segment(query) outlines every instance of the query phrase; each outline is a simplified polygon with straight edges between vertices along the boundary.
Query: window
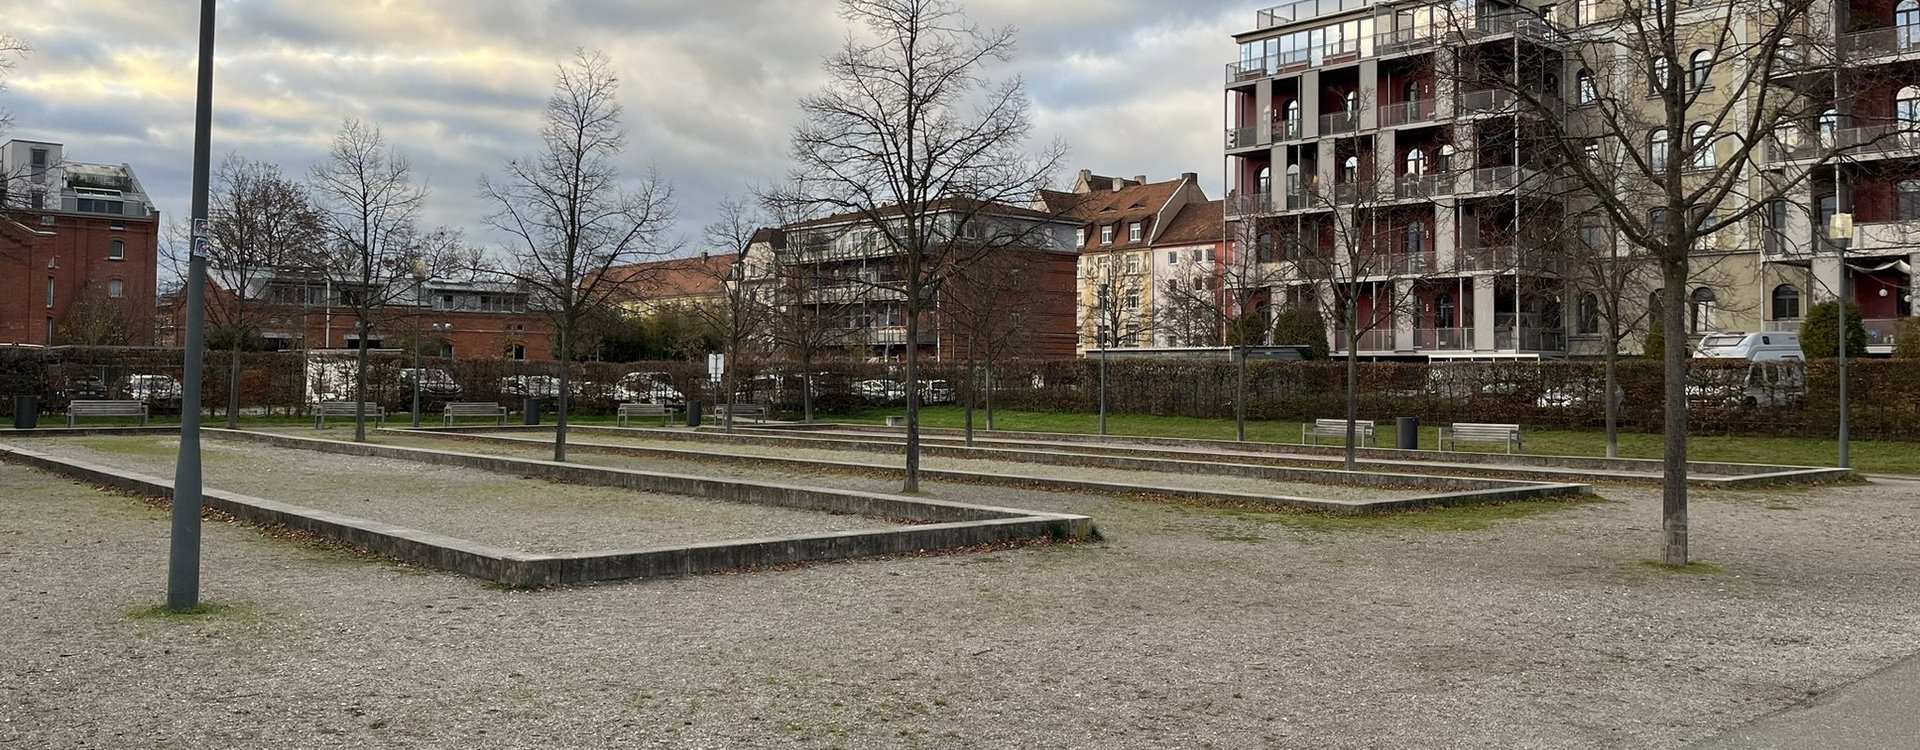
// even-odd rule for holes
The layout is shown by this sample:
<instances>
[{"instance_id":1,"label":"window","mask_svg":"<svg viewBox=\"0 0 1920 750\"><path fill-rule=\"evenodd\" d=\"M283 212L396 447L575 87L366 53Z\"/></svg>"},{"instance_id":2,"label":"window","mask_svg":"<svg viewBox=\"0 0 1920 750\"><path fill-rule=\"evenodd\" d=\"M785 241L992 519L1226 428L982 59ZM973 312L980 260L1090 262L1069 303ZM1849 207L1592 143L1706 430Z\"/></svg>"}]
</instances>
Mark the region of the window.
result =
<instances>
[{"instance_id":1,"label":"window","mask_svg":"<svg viewBox=\"0 0 1920 750\"><path fill-rule=\"evenodd\" d=\"M46 285L45 304L46 308L51 309L55 306L56 279L50 275L46 280Z\"/></svg>"},{"instance_id":2,"label":"window","mask_svg":"<svg viewBox=\"0 0 1920 750\"><path fill-rule=\"evenodd\" d=\"M1658 95L1665 91L1670 77L1671 67L1668 59L1663 56L1652 60L1650 68L1649 85L1648 95Z\"/></svg>"},{"instance_id":3,"label":"window","mask_svg":"<svg viewBox=\"0 0 1920 750\"><path fill-rule=\"evenodd\" d=\"M1689 325L1689 332L1693 334L1702 334L1715 330L1715 320L1717 309L1717 295L1708 287L1698 287L1690 294Z\"/></svg>"},{"instance_id":4,"label":"window","mask_svg":"<svg viewBox=\"0 0 1920 750\"><path fill-rule=\"evenodd\" d=\"M1663 207L1657 207L1649 210L1649 228L1652 233L1664 237L1668 227L1669 208Z\"/></svg>"},{"instance_id":5,"label":"window","mask_svg":"<svg viewBox=\"0 0 1920 750\"><path fill-rule=\"evenodd\" d=\"M1449 144L1443 144L1437 150L1435 164L1435 169L1439 172L1443 174L1450 172L1453 167L1453 159L1455 152L1454 147Z\"/></svg>"},{"instance_id":6,"label":"window","mask_svg":"<svg viewBox=\"0 0 1920 750\"><path fill-rule=\"evenodd\" d=\"M1580 69L1576 75L1576 102L1583 105L1597 102L1598 98L1597 88L1593 73L1586 69Z\"/></svg>"},{"instance_id":7,"label":"window","mask_svg":"<svg viewBox=\"0 0 1920 750\"><path fill-rule=\"evenodd\" d=\"M1717 162L1713 149L1713 139L1710 125L1704 122L1694 125L1691 129L1689 135L1689 146L1692 151L1690 162L1690 166L1695 169L1707 169L1716 166Z\"/></svg>"},{"instance_id":8,"label":"window","mask_svg":"<svg viewBox=\"0 0 1920 750\"><path fill-rule=\"evenodd\" d=\"M108 280L107 289L107 293L110 298L122 298L124 295L124 285L122 280L117 278Z\"/></svg>"},{"instance_id":9,"label":"window","mask_svg":"<svg viewBox=\"0 0 1920 750\"><path fill-rule=\"evenodd\" d=\"M1920 45L1920 3L1915 0L1901 0L1895 6L1895 26L1897 33L1897 42L1901 51L1910 50Z\"/></svg>"},{"instance_id":10,"label":"window","mask_svg":"<svg viewBox=\"0 0 1920 750\"><path fill-rule=\"evenodd\" d=\"M1129 310L1135 310L1139 309L1141 301L1141 291L1137 288L1131 288L1127 290L1123 300L1123 308Z\"/></svg>"},{"instance_id":11,"label":"window","mask_svg":"<svg viewBox=\"0 0 1920 750\"><path fill-rule=\"evenodd\" d=\"M81 212L112 214L118 215L123 213L124 201L114 201L98 199L80 198L77 203L77 210Z\"/></svg>"},{"instance_id":12,"label":"window","mask_svg":"<svg viewBox=\"0 0 1920 750\"><path fill-rule=\"evenodd\" d=\"M1417 148L1408 151L1405 158L1405 175L1412 177L1417 177L1425 174L1425 157L1423 151Z\"/></svg>"},{"instance_id":13,"label":"window","mask_svg":"<svg viewBox=\"0 0 1920 750\"><path fill-rule=\"evenodd\" d=\"M1297 138L1301 135L1301 106L1298 100L1287 101L1284 110L1284 138L1288 139Z\"/></svg>"},{"instance_id":14,"label":"window","mask_svg":"<svg viewBox=\"0 0 1920 750\"><path fill-rule=\"evenodd\" d=\"M125 260L125 243L121 240L115 239L109 243L108 259L113 260Z\"/></svg>"},{"instance_id":15,"label":"window","mask_svg":"<svg viewBox=\"0 0 1920 750\"><path fill-rule=\"evenodd\" d=\"M1114 234L1114 225L1102 225L1100 228L1100 243L1103 245L1109 245L1113 244Z\"/></svg>"},{"instance_id":16,"label":"window","mask_svg":"<svg viewBox=\"0 0 1920 750\"><path fill-rule=\"evenodd\" d=\"M1910 131L1920 124L1920 86L1907 85L1899 89L1896 95L1896 114L1902 128Z\"/></svg>"},{"instance_id":17,"label":"window","mask_svg":"<svg viewBox=\"0 0 1920 750\"><path fill-rule=\"evenodd\" d=\"M1142 240L1143 234L1143 222L1137 221L1130 223L1128 227L1128 238L1129 242L1138 242Z\"/></svg>"},{"instance_id":18,"label":"window","mask_svg":"<svg viewBox=\"0 0 1920 750\"><path fill-rule=\"evenodd\" d=\"M1831 148L1836 144L1836 139L1838 119L1837 110L1829 107L1819 115L1816 124L1816 133L1822 148Z\"/></svg>"},{"instance_id":19,"label":"window","mask_svg":"<svg viewBox=\"0 0 1920 750\"><path fill-rule=\"evenodd\" d=\"M1435 305L1437 316L1437 326L1449 328L1457 327L1458 322L1456 316L1456 303L1451 293L1442 292L1435 297Z\"/></svg>"},{"instance_id":20,"label":"window","mask_svg":"<svg viewBox=\"0 0 1920 750\"><path fill-rule=\"evenodd\" d=\"M1086 231L1084 227L1080 227L1075 230L1075 234L1074 243L1075 247L1084 247L1086 243Z\"/></svg>"},{"instance_id":21,"label":"window","mask_svg":"<svg viewBox=\"0 0 1920 750\"><path fill-rule=\"evenodd\" d=\"M1920 220L1920 180L1903 180L1896 184L1897 204L1897 215L1899 220L1904 221Z\"/></svg>"},{"instance_id":22,"label":"window","mask_svg":"<svg viewBox=\"0 0 1920 750\"><path fill-rule=\"evenodd\" d=\"M1598 298L1594 293L1589 292L1581 295L1577 302L1576 319L1576 329L1579 334L1598 334L1600 327L1600 314Z\"/></svg>"},{"instance_id":23,"label":"window","mask_svg":"<svg viewBox=\"0 0 1920 750\"><path fill-rule=\"evenodd\" d=\"M1597 219L1588 219L1582 220L1578 231L1580 240L1585 249L1589 251L1597 251L1605 249L1608 245L1603 224Z\"/></svg>"},{"instance_id":24,"label":"window","mask_svg":"<svg viewBox=\"0 0 1920 750\"><path fill-rule=\"evenodd\" d=\"M1257 171L1255 179L1256 192L1264 195L1270 192L1271 188L1270 175L1270 166L1263 166Z\"/></svg>"},{"instance_id":25,"label":"window","mask_svg":"<svg viewBox=\"0 0 1920 750\"><path fill-rule=\"evenodd\" d=\"M1353 182L1357 180L1357 176L1359 161L1356 156L1349 156L1343 161L1341 176L1341 181L1349 183Z\"/></svg>"},{"instance_id":26,"label":"window","mask_svg":"<svg viewBox=\"0 0 1920 750\"><path fill-rule=\"evenodd\" d=\"M1136 254L1127 254L1125 262L1126 274L1139 274L1141 265L1140 260L1140 256Z\"/></svg>"},{"instance_id":27,"label":"window","mask_svg":"<svg viewBox=\"0 0 1920 750\"><path fill-rule=\"evenodd\" d=\"M1411 80L1404 83L1402 102L1412 102L1419 99L1420 86L1418 80Z\"/></svg>"},{"instance_id":28,"label":"window","mask_svg":"<svg viewBox=\"0 0 1920 750\"><path fill-rule=\"evenodd\" d=\"M1178 251L1169 251L1167 254L1167 261L1169 265L1178 265Z\"/></svg>"},{"instance_id":29,"label":"window","mask_svg":"<svg viewBox=\"0 0 1920 750\"><path fill-rule=\"evenodd\" d=\"M1588 168L1597 173L1602 173L1601 145L1596 142L1591 142L1583 145L1583 150Z\"/></svg>"},{"instance_id":30,"label":"window","mask_svg":"<svg viewBox=\"0 0 1920 750\"><path fill-rule=\"evenodd\" d=\"M1774 200L1769 203L1766 218L1766 240L1772 245L1770 249L1776 252L1784 249L1784 244L1787 239L1787 232L1789 203L1785 200Z\"/></svg>"},{"instance_id":31,"label":"window","mask_svg":"<svg viewBox=\"0 0 1920 750\"><path fill-rule=\"evenodd\" d=\"M1204 250L1204 260L1211 262L1216 260L1216 252L1215 248L1209 247Z\"/></svg>"},{"instance_id":32,"label":"window","mask_svg":"<svg viewBox=\"0 0 1920 750\"><path fill-rule=\"evenodd\" d=\"M49 165L49 150L42 148L35 148L30 150L30 182L36 184L46 184L46 172Z\"/></svg>"},{"instance_id":33,"label":"window","mask_svg":"<svg viewBox=\"0 0 1920 750\"><path fill-rule=\"evenodd\" d=\"M1294 194L1299 192L1301 186L1300 181L1300 167L1296 164L1287 166L1285 173L1285 189L1289 195Z\"/></svg>"},{"instance_id":34,"label":"window","mask_svg":"<svg viewBox=\"0 0 1920 750\"><path fill-rule=\"evenodd\" d=\"M1835 195L1826 195L1820 197L1817 202L1817 210L1816 223L1813 229L1817 237L1826 238L1833 218L1837 212L1837 201Z\"/></svg>"},{"instance_id":35,"label":"window","mask_svg":"<svg viewBox=\"0 0 1920 750\"><path fill-rule=\"evenodd\" d=\"M1417 222L1407 223L1403 229L1405 252L1412 253L1425 253L1425 229L1423 224Z\"/></svg>"},{"instance_id":36,"label":"window","mask_svg":"<svg viewBox=\"0 0 1920 750\"><path fill-rule=\"evenodd\" d=\"M1347 91L1343 96L1343 112L1349 122L1357 116L1359 106L1356 91Z\"/></svg>"},{"instance_id":37,"label":"window","mask_svg":"<svg viewBox=\"0 0 1920 750\"><path fill-rule=\"evenodd\" d=\"M1590 24L1599 20L1598 7L1599 0L1577 0L1576 5L1575 20L1576 24Z\"/></svg>"},{"instance_id":38,"label":"window","mask_svg":"<svg viewBox=\"0 0 1920 750\"><path fill-rule=\"evenodd\" d=\"M1670 154L1670 137L1667 129L1655 129L1649 136L1649 161L1651 168L1655 171L1663 171L1667 168Z\"/></svg>"},{"instance_id":39,"label":"window","mask_svg":"<svg viewBox=\"0 0 1920 750\"><path fill-rule=\"evenodd\" d=\"M520 344L513 344L510 346L509 357L513 360L526 360L526 349L524 345Z\"/></svg>"},{"instance_id":40,"label":"window","mask_svg":"<svg viewBox=\"0 0 1920 750\"><path fill-rule=\"evenodd\" d=\"M1774 288L1771 295L1771 320L1794 320L1801 318L1801 295L1797 287L1789 283L1783 283Z\"/></svg>"},{"instance_id":41,"label":"window","mask_svg":"<svg viewBox=\"0 0 1920 750\"><path fill-rule=\"evenodd\" d=\"M1701 49L1692 53L1689 62L1689 84L1695 90L1705 90L1711 88L1710 77L1714 56L1710 50Z\"/></svg>"},{"instance_id":42,"label":"window","mask_svg":"<svg viewBox=\"0 0 1920 750\"><path fill-rule=\"evenodd\" d=\"M126 223L124 219L115 219L110 221L110 229L119 230L126 230Z\"/></svg>"}]
</instances>

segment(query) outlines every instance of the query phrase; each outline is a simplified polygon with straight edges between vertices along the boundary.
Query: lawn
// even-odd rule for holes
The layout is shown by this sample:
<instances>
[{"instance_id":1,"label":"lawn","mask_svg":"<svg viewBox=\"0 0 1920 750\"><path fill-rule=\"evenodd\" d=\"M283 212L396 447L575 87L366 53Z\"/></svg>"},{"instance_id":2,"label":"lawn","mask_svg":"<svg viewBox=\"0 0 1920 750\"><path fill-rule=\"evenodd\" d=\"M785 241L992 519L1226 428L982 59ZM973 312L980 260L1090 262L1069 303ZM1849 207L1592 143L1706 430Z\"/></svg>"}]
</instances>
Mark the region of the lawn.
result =
<instances>
[{"instance_id":1,"label":"lawn","mask_svg":"<svg viewBox=\"0 0 1920 750\"><path fill-rule=\"evenodd\" d=\"M1693 460L1828 466L1837 462L1837 440L1831 439L1788 437L1693 436L1689 445ZM1126 414L1109 415L1109 434L1121 435L1231 440L1235 432L1232 420ZM1850 447L1854 468L1867 473L1920 475L1920 443L1855 440ZM1605 452L1605 433L1597 431L1529 429L1525 431L1525 453L1543 455L1602 456ZM996 412L996 427L1002 430L1075 433L1097 433L1097 414L1001 411ZM1252 420L1247 425L1247 439L1260 442L1298 443L1302 432L1300 422ZM1620 434L1621 456L1632 458L1659 458L1665 442L1662 435L1626 432ZM956 406L935 406L922 408L923 424L932 427L963 427L964 409ZM905 413L897 407L821 417L842 422L883 422L886 416ZM1391 447L1396 439L1392 423L1379 426L1379 444ZM1431 449L1437 440L1432 425L1422 427L1421 447ZM975 429L984 429L984 414L975 412Z\"/></svg>"}]
</instances>

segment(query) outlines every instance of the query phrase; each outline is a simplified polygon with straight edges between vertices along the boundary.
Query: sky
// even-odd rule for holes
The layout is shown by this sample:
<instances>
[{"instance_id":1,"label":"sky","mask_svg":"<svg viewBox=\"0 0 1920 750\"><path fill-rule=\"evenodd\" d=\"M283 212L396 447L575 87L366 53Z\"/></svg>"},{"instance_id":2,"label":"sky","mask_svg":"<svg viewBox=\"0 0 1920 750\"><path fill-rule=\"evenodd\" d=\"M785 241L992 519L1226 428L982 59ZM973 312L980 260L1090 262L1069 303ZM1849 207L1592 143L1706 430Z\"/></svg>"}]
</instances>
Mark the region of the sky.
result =
<instances>
[{"instance_id":1,"label":"sky","mask_svg":"<svg viewBox=\"0 0 1920 750\"><path fill-rule=\"evenodd\" d=\"M476 245L493 244L481 221L489 210L475 189L481 175L498 175L506 160L532 154L557 65L580 47L606 53L619 76L629 144L619 161L624 174L639 176L652 164L675 188L680 216L675 232L693 248L722 198L784 178L797 98L820 89L822 59L840 46L849 31L833 0L225 0L218 5L214 159L232 154L279 163L289 174L302 175L322 155L346 116L376 123L430 190L424 222L464 229ZM1208 0L972 0L963 6L977 25L1019 29L1016 59L992 71L995 78L1020 75L1032 96L1035 150L1059 138L1071 150L1057 186L1070 187L1077 170L1162 180L1197 171L1209 197L1221 197L1222 67L1238 55L1229 35L1249 29L1260 5ZM9 137L61 142L70 161L130 163L166 219L181 219L189 212L198 3L191 0L43 0L7 10L0 28L35 48L8 77L0 106L14 115Z\"/></svg>"}]
</instances>

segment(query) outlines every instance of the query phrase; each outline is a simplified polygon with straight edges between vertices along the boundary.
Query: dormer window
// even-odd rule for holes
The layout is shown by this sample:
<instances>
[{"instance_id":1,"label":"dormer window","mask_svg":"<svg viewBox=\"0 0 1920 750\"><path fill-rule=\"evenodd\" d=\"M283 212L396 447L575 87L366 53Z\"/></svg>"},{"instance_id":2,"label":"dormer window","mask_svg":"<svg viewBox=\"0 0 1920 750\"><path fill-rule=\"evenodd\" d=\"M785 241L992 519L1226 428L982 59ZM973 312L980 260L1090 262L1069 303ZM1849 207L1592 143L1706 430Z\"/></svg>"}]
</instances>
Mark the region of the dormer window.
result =
<instances>
[{"instance_id":1,"label":"dormer window","mask_svg":"<svg viewBox=\"0 0 1920 750\"><path fill-rule=\"evenodd\" d=\"M1144 222L1138 221L1134 221L1129 224L1128 231L1128 238L1129 242L1140 242L1143 237L1143 228Z\"/></svg>"},{"instance_id":2,"label":"dormer window","mask_svg":"<svg viewBox=\"0 0 1920 750\"><path fill-rule=\"evenodd\" d=\"M1114 236L1114 225L1103 225L1100 229L1100 241L1102 245L1109 245L1113 244Z\"/></svg>"}]
</instances>

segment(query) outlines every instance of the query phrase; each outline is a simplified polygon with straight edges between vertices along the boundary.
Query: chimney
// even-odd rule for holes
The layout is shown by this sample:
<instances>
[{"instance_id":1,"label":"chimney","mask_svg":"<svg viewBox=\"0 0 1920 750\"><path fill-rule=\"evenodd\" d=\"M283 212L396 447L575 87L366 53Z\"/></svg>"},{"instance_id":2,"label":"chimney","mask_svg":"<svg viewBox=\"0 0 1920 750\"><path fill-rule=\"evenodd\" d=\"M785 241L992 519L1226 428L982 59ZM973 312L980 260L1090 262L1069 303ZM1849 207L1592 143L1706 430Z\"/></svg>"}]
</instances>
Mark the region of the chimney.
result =
<instances>
[{"instance_id":1,"label":"chimney","mask_svg":"<svg viewBox=\"0 0 1920 750\"><path fill-rule=\"evenodd\" d=\"M1197 173L1193 172L1185 172L1181 173L1181 180L1191 183L1197 183Z\"/></svg>"},{"instance_id":2,"label":"chimney","mask_svg":"<svg viewBox=\"0 0 1920 750\"><path fill-rule=\"evenodd\" d=\"M1111 181L1111 188L1113 192L1121 192L1127 185L1127 180L1116 178Z\"/></svg>"},{"instance_id":3,"label":"chimney","mask_svg":"<svg viewBox=\"0 0 1920 750\"><path fill-rule=\"evenodd\" d=\"M1137 184L1144 185L1147 180L1145 175L1135 175L1133 181Z\"/></svg>"}]
</instances>

